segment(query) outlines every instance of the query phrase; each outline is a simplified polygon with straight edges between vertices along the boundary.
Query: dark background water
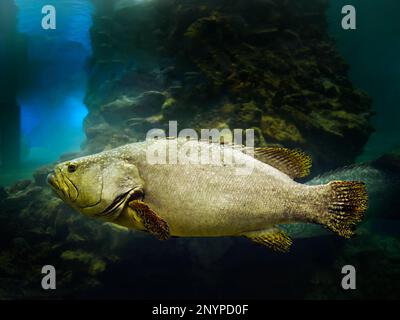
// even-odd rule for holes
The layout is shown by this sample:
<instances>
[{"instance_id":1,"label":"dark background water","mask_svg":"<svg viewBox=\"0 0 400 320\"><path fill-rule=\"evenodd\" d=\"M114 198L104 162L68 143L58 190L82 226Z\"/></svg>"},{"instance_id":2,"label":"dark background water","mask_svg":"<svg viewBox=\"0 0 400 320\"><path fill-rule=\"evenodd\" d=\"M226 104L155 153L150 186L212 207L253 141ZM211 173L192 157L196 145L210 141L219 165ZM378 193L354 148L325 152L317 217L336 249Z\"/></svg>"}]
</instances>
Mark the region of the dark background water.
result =
<instances>
[{"instance_id":1,"label":"dark background water","mask_svg":"<svg viewBox=\"0 0 400 320\"><path fill-rule=\"evenodd\" d=\"M372 0L354 0L350 1L332 0L328 14L331 34L335 39L340 50L345 59L350 66L350 77L355 85L366 91L373 98L373 109L377 115L371 120L376 130L371 137L359 161L373 159L399 145L400 141L400 129L399 125L400 113L400 58L400 41L399 37L400 31L400 24L398 18L400 7L399 1L393 0L376 1ZM348 4L355 6L357 14L357 30L342 30L341 25L341 8Z\"/></svg>"}]
</instances>

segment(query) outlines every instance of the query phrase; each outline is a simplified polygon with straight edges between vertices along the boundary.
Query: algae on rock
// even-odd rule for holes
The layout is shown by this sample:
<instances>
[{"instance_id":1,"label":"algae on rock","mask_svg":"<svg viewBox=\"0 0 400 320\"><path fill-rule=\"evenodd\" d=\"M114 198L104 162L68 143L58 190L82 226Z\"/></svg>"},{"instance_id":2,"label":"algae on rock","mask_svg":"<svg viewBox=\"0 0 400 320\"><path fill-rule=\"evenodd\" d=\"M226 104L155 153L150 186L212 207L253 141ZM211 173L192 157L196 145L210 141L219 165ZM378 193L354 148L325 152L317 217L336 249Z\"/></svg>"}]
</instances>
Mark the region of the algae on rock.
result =
<instances>
[{"instance_id":1,"label":"algae on rock","mask_svg":"<svg viewBox=\"0 0 400 320\"><path fill-rule=\"evenodd\" d=\"M300 148L310 153L314 159L314 171L319 172L350 163L358 156L372 131L369 121L371 114L371 101L365 94L354 88L348 78L348 68L327 33L325 12L327 1L270 1L240 0L234 1L166 0L131 4L122 8L117 6L105 16L95 16L92 32L93 55L91 61L92 75L85 100L90 110L87 121L87 149L96 150L109 144L116 145L144 138L146 131L153 127L166 128L169 120L178 120L180 128L212 128L210 122L223 122L230 128L257 128L258 141ZM91 130L106 122L109 132L123 132L124 139L113 140L113 134L94 135ZM152 96L155 91L161 99L156 105L151 101L145 106L140 102L143 96ZM109 54L102 51L106 44L114 47ZM141 18L125 24L121 22L133 16ZM158 120L150 122L146 118L153 116ZM140 38L136 33L140 25ZM133 120L127 122L126 116Z\"/></svg>"}]
</instances>

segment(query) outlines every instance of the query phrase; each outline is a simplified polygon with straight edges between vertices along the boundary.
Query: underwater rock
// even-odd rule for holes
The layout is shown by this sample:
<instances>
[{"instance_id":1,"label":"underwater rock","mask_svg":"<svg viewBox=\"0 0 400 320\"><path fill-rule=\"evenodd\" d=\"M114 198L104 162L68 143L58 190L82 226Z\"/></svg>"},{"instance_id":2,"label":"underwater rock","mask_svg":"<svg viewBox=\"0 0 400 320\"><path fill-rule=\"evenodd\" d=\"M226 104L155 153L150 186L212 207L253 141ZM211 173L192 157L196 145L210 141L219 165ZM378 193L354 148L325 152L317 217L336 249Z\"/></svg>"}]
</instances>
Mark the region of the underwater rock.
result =
<instances>
[{"instance_id":1,"label":"underwater rock","mask_svg":"<svg viewBox=\"0 0 400 320\"><path fill-rule=\"evenodd\" d=\"M44 166L39 168L33 173L33 175L35 184L39 186L43 187L47 185L47 178L48 174L52 171L52 166Z\"/></svg>"},{"instance_id":2,"label":"underwater rock","mask_svg":"<svg viewBox=\"0 0 400 320\"><path fill-rule=\"evenodd\" d=\"M118 235L111 233L109 229L101 223L94 223L90 220L75 213L62 202L59 198L54 196L51 190L47 187L42 188L31 183L22 182L13 188L0 208L0 240L3 249L0 253L0 262L1 284L10 284L14 278L22 279L19 284L21 290L16 292L14 287L4 287L0 292L0 298L38 298L46 295L37 284L38 277L40 278L43 262L57 266L57 274L58 280L57 293L53 293L52 297L66 297L72 294L79 295L80 291L94 289L102 284L95 278L105 271L108 263L115 263L118 259L115 255L114 247L121 247L124 243Z\"/></svg>"},{"instance_id":3,"label":"underwater rock","mask_svg":"<svg viewBox=\"0 0 400 320\"><path fill-rule=\"evenodd\" d=\"M1 186L0 187L0 205L8 196L8 194L5 188Z\"/></svg>"},{"instance_id":4,"label":"underwater rock","mask_svg":"<svg viewBox=\"0 0 400 320\"><path fill-rule=\"evenodd\" d=\"M83 146L84 150L81 155L86 155L100 152L107 148L112 148L120 146L128 143L137 141L137 138L130 136L129 134L133 135L134 132L127 132L120 127L122 126L115 127L103 122L97 124L92 126L85 126L85 130L88 140ZM127 120L126 118L123 124L126 124Z\"/></svg>"},{"instance_id":5,"label":"underwater rock","mask_svg":"<svg viewBox=\"0 0 400 320\"><path fill-rule=\"evenodd\" d=\"M377 201L379 201L379 210L374 210L377 212L376 216L382 219L400 220L400 214L399 210L400 206L400 198L397 196L400 192L400 148L396 148L372 162L370 165L380 171L384 178L384 188L381 187L380 193L376 195Z\"/></svg>"},{"instance_id":6,"label":"underwater rock","mask_svg":"<svg viewBox=\"0 0 400 320\"><path fill-rule=\"evenodd\" d=\"M67 261L75 262L80 265L84 269L88 270L90 275L96 275L102 272L106 269L106 264L103 260L92 253L80 250L72 251L69 250L62 253L61 258Z\"/></svg>"},{"instance_id":7,"label":"underwater rock","mask_svg":"<svg viewBox=\"0 0 400 320\"><path fill-rule=\"evenodd\" d=\"M233 15L224 15L217 11L215 11L210 16L202 17L194 21L187 29L184 34L188 51L189 50L193 50L204 49L199 45L209 43L222 44L225 42L239 42L245 34L247 26L245 20L239 15L231 16Z\"/></svg>"},{"instance_id":8,"label":"underwater rock","mask_svg":"<svg viewBox=\"0 0 400 320\"><path fill-rule=\"evenodd\" d=\"M252 101L250 102L244 103L239 106L237 110L237 123L238 127L247 127L260 124L261 119L262 115L262 111L258 108L257 104Z\"/></svg>"},{"instance_id":9,"label":"underwater rock","mask_svg":"<svg viewBox=\"0 0 400 320\"><path fill-rule=\"evenodd\" d=\"M145 92L138 96L133 98L124 96L106 105L101 108L101 112L104 118L108 123L113 124L120 124L127 120L131 118L143 116L145 117L153 115L161 111L161 108L164 103L166 99L165 94L155 91L148 91L150 92Z\"/></svg>"},{"instance_id":10,"label":"underwater rock","mask_svg":"<svg viewBox=\"0 0 400 320\"><path fill-rule=\"evenodd\" d=\"M111 128L108 124L104 123L98 123L95 125L87 126L86 124L85 129L85 133L88 139L93 139L107 131L111 130Z\"/></svg>"},{"instance_id":11,"label":"underwater rock","mask_svg":"<svg viewBox=\"0 0 400 320\"><path fill-rule=\"evenodd\" d=\"M313 170L317 173L350 163L358 156L373 130L369 122L371 115L371 101L365 94L353 87L348 78L348 67L340 55L334 43L327 35L327 26L325 12L327 2L323 1L234 1L177 1L158 1L120 8L114 8L104 26L101 17L95 18L94 23L96 34L92 36L93 48L100 47L106 37L119 44L113 48L113 54L102 53L100 58L95 49L92 58L95 62L86 101L90 110L88 118L93 120L87 128L87 141L85 145L88 150L101 149L90 145L110 144L105 140L112 140L113 134L94 135L89 131L105 120L110 126L109 131L117 130L127 135L130 141L135 137L143 137L152 125L162 128L168 126L168 120L178 120L181 127L200 128L212 128L213 123L226 122L228 128L259 128L257 141L301 148L313 155L314 165ZM111 68L109 63L99 64L99 60L110 61L114 59L114 55L119 55L119 68ZM120 18L124 21L130 16L138 17L138 21L132 20L126 26L115 18ZM140 61L140 69L131 68L131 60ZM140 41L135 33L140 26L142 33ZM138 120L156 117L157 121ZM233 106L228 113L225 108L227 104ZM125 39L134 39L134 46ZM106 83L96 79L108 79Z\"/></svg>"},{"instance_id":12,"label":"underwater rock","mask_svg":"<svg viewBox=\"0 0 400 320\"><path fill-rule=\"evenodd\" d=\"M27 188L23 190L20 190L14 193L15 192L9 192L10 194L4 202L6 207L15 209L18 208L24 208L24 207L29 205L36 196L39 195L42 190L42 188L38 186L32 186L34 187Z\"/></svg>"},{"instance_id":13,"label":"underwater rock","mask_svg":"<svg viewBox=\"0 0 400 320\"><path fill-rule=\"evenodd\" d=\"M277 28L267 28L269 29L255 30L251 31L247 36L247 42L252 45L260 45L271 42L272 40L276 39L279 29Z\"/></svg>"},{"instance_id":14,"label":"underwater rock","mask_svg":"<svg viewBox=\"0 0 400 320\"><path fill-rule=\"evenodd\" d=\"M32 183L32 181L30 180L20 180L8 188L8 192L11 194L13 194L24 190L28 188Z\"/></svg>"},{"instance_id":15,"label":"underwater rock","mask_svg":"<svg viewBox=\"0 0 400 320\"><path fill-rule=\"evenodd\" d=\"M294 143L301 144L305 143L305 140L296 126L278 117L274 117L269 115L263 115L261 122L261 129L263 136L267 139L273 139L284 145L287 143Z\"/></svg>"},{"instance_id":16,"label":"underwater rock","mask_svg":"<svg viewBox=\"0 0 400 320\"><path fill-rule=\"evenodd\" d=\"M332 267L318 272L312 281L312 285L306 298L311 299L381 299L383 296L386 299L396 299L398 296L400 273L398 266L400 262L400 242L398 238L382 234L372 234L365 229L363 233L351 241L347 242L342 252L337 258ZM343 290L338 283L337 271L349 263L357 268L357 290Z\"/></svg>"},{"instance_id":17,"label":"underwater rock","mask_svg":"<svg viewBox=\"0 0 400 320\"><path fill-rule=\"evenodd\" d=\"M378 159L374 161L374 164L379 167L388 170L394 171L400 174L400 148L397 148L387 153Z\"/></svg>"}]
</instances>

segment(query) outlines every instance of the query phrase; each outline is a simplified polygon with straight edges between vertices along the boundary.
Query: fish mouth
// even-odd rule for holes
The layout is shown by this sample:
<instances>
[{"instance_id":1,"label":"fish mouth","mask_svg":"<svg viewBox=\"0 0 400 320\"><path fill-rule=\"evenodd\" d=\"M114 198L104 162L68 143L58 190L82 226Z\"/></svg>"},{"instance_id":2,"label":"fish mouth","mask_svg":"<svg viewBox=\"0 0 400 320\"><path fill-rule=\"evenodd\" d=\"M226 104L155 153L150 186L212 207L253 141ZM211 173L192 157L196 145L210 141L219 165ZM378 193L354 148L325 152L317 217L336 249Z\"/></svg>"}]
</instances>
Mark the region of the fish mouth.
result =
<instances>
[{"instance_id":1,"label":"fish mouth","mask_svg":"<svg viewBox=\"0 0 400 320\"><path fill-rule=\"evenodd\" d=\"M58 174L54 171L48 174L47 178L47 182L60 198L67 202L70 201L72 202L78 197L79 193L76 187L69 179L65 179L60 169L60 173ZM72 190L75 191L75 194L72 193Z\"/></svg>"},{"instance_id":2,"label":"fish mouth","mask_svg":"<svg viewBox=\"0 0 400 320\"><path fill-rule=\"evenodd\" d=\"M54 171L49 174L48 175L46 181L47 179L47 182L50 186L55 192L62 200L67 201L68 197L67 197L58 180L56 175L54 172Z\"/></svg>"},{"instance_id":3,"label":"fish mouth","mask_svg":"<svg viewBox=\"0 0 400 320\"><path fill-rule=\"evenodd\" d=\"M49 173L51 174L48 174L47 178L47 182L53 189L58 190L59 188L58 184L56 180L55 174L53 173Z\"/></svg>"}]
</instances>

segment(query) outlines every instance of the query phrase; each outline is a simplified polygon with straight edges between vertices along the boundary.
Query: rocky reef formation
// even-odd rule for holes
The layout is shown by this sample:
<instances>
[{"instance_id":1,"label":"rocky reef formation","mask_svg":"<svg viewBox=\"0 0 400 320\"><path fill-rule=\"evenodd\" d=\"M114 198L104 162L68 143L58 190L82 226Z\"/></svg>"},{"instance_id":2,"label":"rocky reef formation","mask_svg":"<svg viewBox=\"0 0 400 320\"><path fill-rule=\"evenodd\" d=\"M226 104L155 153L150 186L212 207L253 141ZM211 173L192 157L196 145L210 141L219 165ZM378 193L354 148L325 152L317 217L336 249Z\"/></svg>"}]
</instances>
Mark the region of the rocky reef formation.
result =
<instances>
[{"instance_id":1,"label":"rocky reef formation","mask_svg":"<svg viewBox=\"0 0 400 320\"><path fill-rule=\"evenodd\" d=\"M371 114L371 102L367 95L353 87L347 76L348 67L339 54L333 42L327 34L325 12L327 0L306 1L238 0L197 1L168 0L141 2L127 6L118 1L109 7L99 6L91 31L93 55L90 63L91 79L86 98L89 114L86 123L87 142L86 147L88 152L101 151L105 145L115 146L143 138L150 128L166 128L169 120L178 120L179 128L255 129L257 145L277 144L304 149L313 156L316 172L352 162L361 151L372 130L368 120Z\"/></svg>"},{"instance_id":2,"label":"rocky reef formation","mask_svg":"<svg viewBox=\"0 0 400 320\"><path fill-rule=\"evenodd\" d=\"M40 290L41 270L44 265L52 265L56 267L59 286L57 288L57 296L67 296L79 293L82 288L86 289L99 285L95 277L99 273L104 271L106 263L117 259L110 249L118 235L100 224L75 215L63 204L61 200L55 197L49 189L42 184L37 178L36 181L22 180L10 187L0 189L0 206L1 210L0 221L0 298L46 297L51 295L48 291ZM110 241L90 242L95 238L99 241L99 237ZM101 244L107 244L103 249ZM72 282L74 286L67 286Z\"/></svg>"}]
</instances>

